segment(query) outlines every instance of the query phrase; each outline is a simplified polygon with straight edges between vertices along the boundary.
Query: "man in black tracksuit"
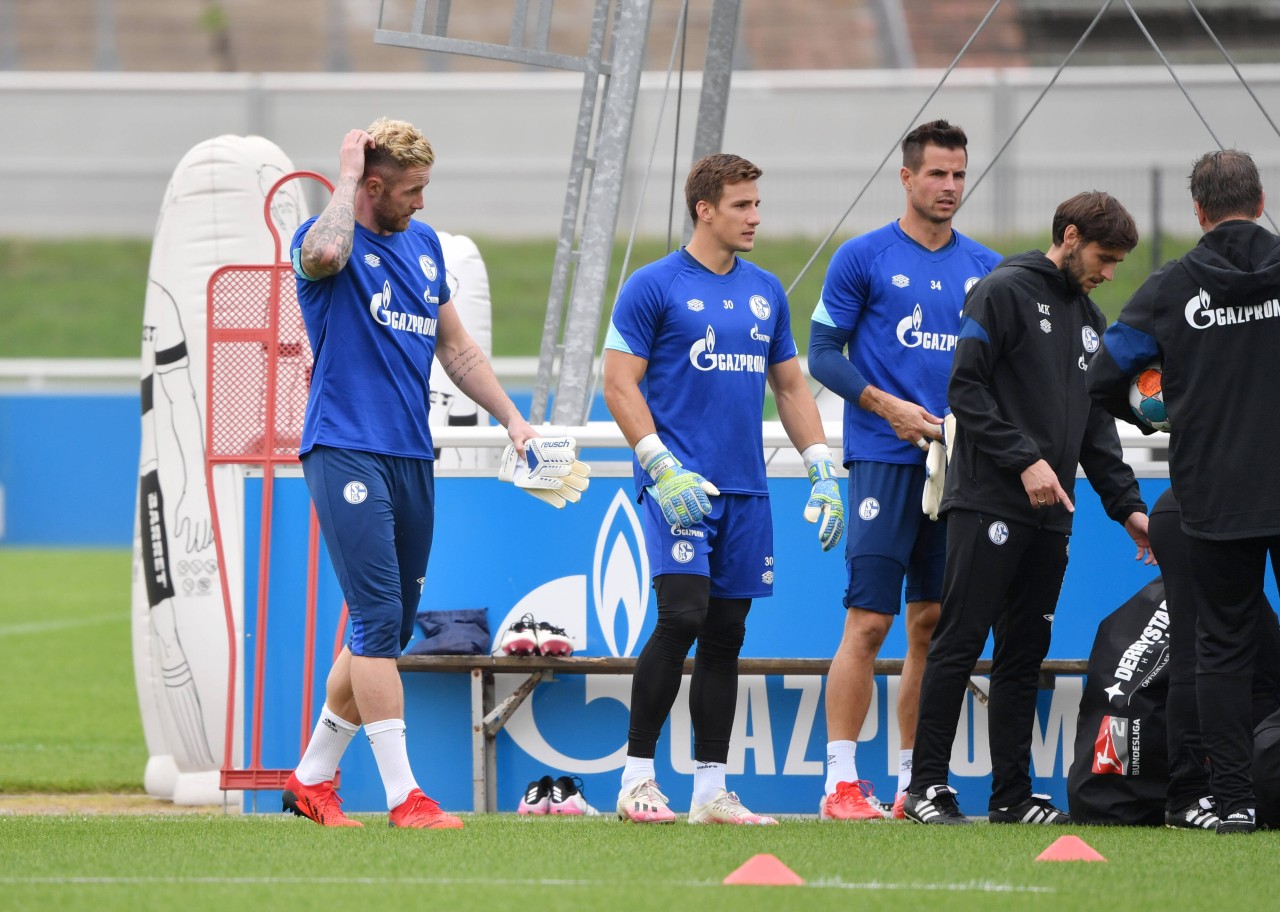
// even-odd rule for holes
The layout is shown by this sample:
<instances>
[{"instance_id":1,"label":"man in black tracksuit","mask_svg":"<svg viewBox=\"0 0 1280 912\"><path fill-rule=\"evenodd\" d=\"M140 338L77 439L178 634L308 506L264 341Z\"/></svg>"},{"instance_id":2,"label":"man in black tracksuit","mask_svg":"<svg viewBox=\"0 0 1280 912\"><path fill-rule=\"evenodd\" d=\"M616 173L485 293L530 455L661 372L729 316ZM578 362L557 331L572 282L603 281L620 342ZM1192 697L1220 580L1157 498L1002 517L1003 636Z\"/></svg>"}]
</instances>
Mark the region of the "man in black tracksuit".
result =
<instances>
[{"instance_id":1,"label":"man in black tracksuit","mask_svg":"<svg viewBox=\"0 0 1280 912\"><path fill-rule=\"evenodd\" d=\"M1079 194L1059 206L1053 221L1053 244L1047 254L1034 251L1010 257L975 286L967 299L948 389L948 403L958 424L941 507L948 515L947 554L940 619L930 645L923 680L913 774L905 804L907 816L921 823L967 824L948 783L948 764L968 678L993 628L995 637L989 703L989 736L993 773L989 820L1010 823L1069 823L1045 796L1032 795L1029 767L1039 669L1049 647L1053 616L1067 562L1076 468L1082 466L1111 518L1124 525L1148 561L1146 508L1131 470L1125 463L1113 419L1089 399L1084 377L1106 323L1088 293L1113 276L1115 267L1138 242L1132 216L1113 197L1097 191Z\"/></svg>"},{"instance_id":2,"label":"man in black tracksuit","mask_svg":"<svg viewBox=\"0 0 1280 912\"><path fill-rule=\"evenodd\" d=\"M1280 350L1280 239L1255 223L1263 212L1263 193L1257 168L1246 153L1228 150L1204 155L1193 167L1190 184L1196 216L1205 233L1197 247L1152 275L1123 308L1089 374L1090 393L1112 414L1138 424L1127 403L1131 378L1154 359L1162 362L1164 401L1172 428L1169 449L1171 483L1180 504L1197 603L1196 684L1203 742L1211 762L1220 833L1250 833L1256 828L1250 767L1252 754L1251 689L1257 642L1255 635L1267 555L1274 564L1280 552L1280 474L1275 467L1280 428L1274 418L1280 399L1274 362Z\"/></svg>"}]
</instances>

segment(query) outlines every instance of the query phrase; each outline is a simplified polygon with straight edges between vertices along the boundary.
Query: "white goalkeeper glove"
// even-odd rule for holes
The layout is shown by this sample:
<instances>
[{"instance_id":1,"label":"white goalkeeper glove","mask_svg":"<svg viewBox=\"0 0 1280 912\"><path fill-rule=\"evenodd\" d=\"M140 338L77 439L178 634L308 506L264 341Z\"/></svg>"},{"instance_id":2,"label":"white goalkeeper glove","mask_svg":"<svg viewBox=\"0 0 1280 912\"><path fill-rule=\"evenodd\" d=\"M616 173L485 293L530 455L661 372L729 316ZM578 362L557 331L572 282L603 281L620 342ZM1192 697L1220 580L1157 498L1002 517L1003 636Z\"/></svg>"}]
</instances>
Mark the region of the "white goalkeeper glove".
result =
<instances>
[{"instance_id":1,"label":"white goalkeeper glove","mask_svg":"<svg viewBox=\"0 0 1280 912\"><path fill-rule=\"evenodd\" d=\"M656 483L647 489L655 496L666 520L672 527L689 528L698 523L711 511L709 496L717 496L720 492L712 483L696 473L686 469L662 443L656 434L650 434L640 440L635 449L640 464Z\"/></svg>"},{"instance_id":2,"label":"white goalkeeper glove","mask_svg":"<svg viewBox=\"0 0 1280 912\"><path fill-rule=\"evenodd\" d=\"M815 444L805 449L802 454L812 486L811 493L804 511L804 518L811 523L818 523L819 538L823 552L831 550L841 541L845 527L844 507L829 448L824 444Z\"/></svg>"},{"instance_id":3,"label":"white goalkeeper glove","mask_svg":"<svg viewBox=\"0 0 1280 912\"><path fill-rule=\"evenodd\" d=\"M942 441L930 440L925 466L926 477L922 493L922 510L932 521L938 519L941 500L944 492L946 469L949 463L956 425L954 417L949 413L944 417Z\"/></svg>"},{"instance_id":4,"label":"white goalkeeper glove","mask_svg":"<svg viewBox=\"0 0 1280 912\"><path fill-rule=\"evenodd\" d=\"M576 441L572 436L535 437L526 442L523 452L518 452L514 445L508 445L503 453L498 474L499 480L512 483L518 488L558 508L563 508L566 502L577 503L589 485L590 467L576 458Z\"/></svg>"}]
</instances>

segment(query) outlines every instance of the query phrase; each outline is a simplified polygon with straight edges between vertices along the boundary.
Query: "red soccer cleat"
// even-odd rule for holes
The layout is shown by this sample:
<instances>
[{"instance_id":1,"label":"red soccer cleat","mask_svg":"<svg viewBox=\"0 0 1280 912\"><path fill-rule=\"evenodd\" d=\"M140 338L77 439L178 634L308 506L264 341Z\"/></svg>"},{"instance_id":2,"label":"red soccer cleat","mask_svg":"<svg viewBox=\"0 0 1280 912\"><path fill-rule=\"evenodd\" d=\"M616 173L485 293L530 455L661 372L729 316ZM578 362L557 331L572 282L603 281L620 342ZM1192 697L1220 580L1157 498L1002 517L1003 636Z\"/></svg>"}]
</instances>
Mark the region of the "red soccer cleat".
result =
<instances>
[{"instance_id":1,"label":"red soccer cleat","mask_svg":"<svg viewBox=\"0 0 1280 912\"><path fill-rule=\"evenodd\" d=\"M405 801L390 811L388 824L392 827L415 828L456 829L464 827L461 818L442 811L437 802L427 796L419 789L415 787L409 794Z\"/></svg>"},{"instance_id":2,"label":"red soccer cleat","mask_svg":"<svg viewBox=\"0 0 1280 912\"><path fill-rule=\"evenodd\" d=\"M334 789L332 779L313 785L303 785L293 772L287 781L282 794L283 810L311 820L323 826L334 827L363 827L362 823L347 817L340 809L341 799Z\"/></svg>"},{"instance_id":3,"label":"red soccer cleat","mask_svg":"<svg viewBox=\"0 0 1280 912\"><path fill-rule=\"evenodd\" d=\"M834 793L823 797L820 803L820 818L842 820L883 820L883 814L877 806L873 806L867 799L874 793L871 784L863 780L855 782L839 782Z\"/></svg>"}]
</instances>

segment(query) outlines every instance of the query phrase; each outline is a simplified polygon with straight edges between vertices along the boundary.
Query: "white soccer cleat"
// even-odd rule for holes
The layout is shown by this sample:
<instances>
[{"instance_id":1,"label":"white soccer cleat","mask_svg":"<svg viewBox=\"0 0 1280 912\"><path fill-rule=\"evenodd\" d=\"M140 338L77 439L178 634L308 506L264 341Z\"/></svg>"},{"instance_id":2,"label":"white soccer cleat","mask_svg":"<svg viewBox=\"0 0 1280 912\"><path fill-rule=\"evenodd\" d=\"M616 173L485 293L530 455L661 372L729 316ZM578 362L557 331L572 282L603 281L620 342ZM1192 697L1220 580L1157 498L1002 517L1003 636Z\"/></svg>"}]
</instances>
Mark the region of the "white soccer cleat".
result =
<instances>
[{"instance_id":1,"label":"white soccer cleat","mask_svg":"<svg viewBox=\"0 0 1280 912\"><path fill-rule=\"evenodd\" d=\"M736 793L720 789L716 797L706 804L691 807L689 814L689 823L694 824L766 825L775 825L779 822L774 818L753 813L743 806Z\"/></svg>"},{"instance_id":2,"label":"white soccer cleat","mask_svg":"<svg viewBox=\"0 0 1280 912\"><path fill-rule=\"evenodd\" d=\"M552 815L585 816L599 816L599 812L587 802L581 788L581 778L563 776L555 780L550 795L548 813Z\"/></svg>"},{"instance_id":3,"label":"white soccer cleat","mask_svg":"<svg viewBox=\"0 0 1280 912\"><path fill-rule=\"evenodd\" d=\"M677 816L669 809L666 796L661 793L655 781L651 779L638 781L629 789L625 787L619 793L616 811L619 819L639 823L673 823Z\"/></svg>"},{"instance_id":4,"label":"white soccer cleat","mask_svg":"<svg viewBox=\"0 0 1280 912\"><path fill-rule=\"evenodd\" d=\"M573 653L573 644L563 628L554 626L547 622L542 621L537 623L535 630L539 654L546 656L553 656L568 657Z\"/></svg>"},{"instance_id":5,"label":"white soccer cleat","mask_svg":"<svg viewBox=\"0 0 1280 912\"><path fill-rule=\"evenodd\" d=\"M514 622L503 634L499 642L499 651L505 655L530 656L538 654L537 624L531 613L526 613L522 618Z\"/></svg>"}]
</instances>

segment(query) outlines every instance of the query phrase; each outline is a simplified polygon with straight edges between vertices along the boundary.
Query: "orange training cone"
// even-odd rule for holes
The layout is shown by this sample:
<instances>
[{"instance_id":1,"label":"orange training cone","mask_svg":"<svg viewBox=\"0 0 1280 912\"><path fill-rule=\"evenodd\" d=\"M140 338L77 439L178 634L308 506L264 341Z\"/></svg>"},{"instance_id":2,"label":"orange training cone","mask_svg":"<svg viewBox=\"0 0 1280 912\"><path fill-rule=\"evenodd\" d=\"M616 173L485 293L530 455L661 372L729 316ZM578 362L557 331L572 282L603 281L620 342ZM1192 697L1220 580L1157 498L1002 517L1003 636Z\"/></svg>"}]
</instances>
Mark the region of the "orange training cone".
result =
<instances>
[{"instance_id":1,"label":"orange training cone","mask_svg":"<svg viewBox=\"0 0 1280 912\"><path fill-rule=\"evenodd\" d=\"M805 881L772 854L756 854L724 879L723 883L727 885L803 885Z\"/></svg>"},{"instance_id":2,"label":"orange training cone","mask_svg":"<svg viewBox=\"0 0 1280 912\"><path fill-rule=\"evenodd\" d=\"M1106 862L1105 858L1080 838L1073 835L1065 835L1056 840L1037 857L1035 861L1073 861Z\"/></svg>"}]
</instances>

